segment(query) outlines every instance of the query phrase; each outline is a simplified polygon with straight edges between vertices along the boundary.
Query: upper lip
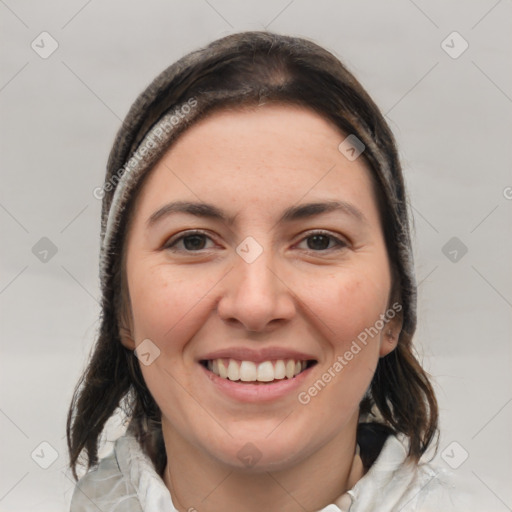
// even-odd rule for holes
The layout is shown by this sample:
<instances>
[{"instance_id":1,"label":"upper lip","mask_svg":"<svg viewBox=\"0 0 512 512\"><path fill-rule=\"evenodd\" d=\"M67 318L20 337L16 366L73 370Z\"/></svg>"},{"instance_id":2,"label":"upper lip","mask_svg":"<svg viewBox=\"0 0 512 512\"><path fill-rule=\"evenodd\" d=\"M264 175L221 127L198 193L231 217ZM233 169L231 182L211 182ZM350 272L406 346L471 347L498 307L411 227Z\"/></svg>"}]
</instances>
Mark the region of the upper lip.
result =
<instances>
[{"instance_id":1,"label":"upper lip","mask_svg":"<svg viewBox=\"0 0 512 512\"><path fill-rule=\"evenodd\" d=\"M257 363L267 361L292 359L296 361L317 360L313 355L288 349L277 347L270 347L258 349L249 349L241 347L220 349L206 354L200 357L199 361L219 359L233 359L243 361L251 361Z\"/></svg>"}]
</instances>

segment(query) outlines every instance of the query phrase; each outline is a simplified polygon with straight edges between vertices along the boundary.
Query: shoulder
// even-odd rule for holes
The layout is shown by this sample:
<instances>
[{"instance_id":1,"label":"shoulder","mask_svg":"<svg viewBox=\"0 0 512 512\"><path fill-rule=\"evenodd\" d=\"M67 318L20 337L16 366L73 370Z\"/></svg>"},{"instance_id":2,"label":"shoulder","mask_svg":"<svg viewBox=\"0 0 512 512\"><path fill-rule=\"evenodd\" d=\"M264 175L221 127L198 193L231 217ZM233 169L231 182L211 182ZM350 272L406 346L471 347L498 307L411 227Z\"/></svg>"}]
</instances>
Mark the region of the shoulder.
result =
<instances>
[{"instance_id":1,"label":"shoulder","mask_svg":"<svg viewBox=\"0 0 512 512\"><path fill-rule=\"evenodd\" d=\"M427 463L422 463L416 466L410 464L408 470L411 476L407 485L403 489L403 494L400 501L403 512L436 512L441 510L444 512L461 512L458 491L454 482L454 476L449 470ZM394 481L399 485L399 480Z\"/></svg>"},{"instance_id":2,"label":"shoulder","mask_svg":"<svg viewBox=\"0 0 512 512\"><path fill-rule=\"evenodd\" d=\"M136 440L130 436L123 436L116 441L113 452L109 456L102 458L97 466L87 472L78 482L73 493L70 512L96 512L100 510L104 512L140 512L152 509L152 502L161 503L168 491L147 457L140 448Z\"/></svg>"},{"instance_id":3,"label":"shoulder","mask_svg":"<svg viewBox=\"0 0 512 512\"><path fill-rule=\"evenodd\" d=\"M432 512L436 511L451 512L461 512L457 491L452 473L445 469L426 462L415 464L407 461L408 443L406 437L391 435L386 441L377 459L366 475L349 491L354 501L353 512L365 512L371 510L378 510L383 512L399 510L403 512Z\"/></svg>"}]
</instances>

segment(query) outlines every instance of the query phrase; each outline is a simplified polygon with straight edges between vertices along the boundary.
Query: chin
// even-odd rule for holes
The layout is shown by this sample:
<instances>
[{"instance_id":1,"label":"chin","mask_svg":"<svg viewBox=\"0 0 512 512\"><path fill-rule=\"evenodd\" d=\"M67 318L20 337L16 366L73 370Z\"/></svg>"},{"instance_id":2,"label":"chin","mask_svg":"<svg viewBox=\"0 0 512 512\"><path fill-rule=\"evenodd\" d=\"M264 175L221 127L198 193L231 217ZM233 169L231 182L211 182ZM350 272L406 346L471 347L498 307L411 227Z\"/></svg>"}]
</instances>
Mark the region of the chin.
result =
<instances>
[{"instance_id":1,"label":"chin","mask_svg":"<svg viewBox=\"0 0 512 512\"><path fill-rule=\"evenodd\" d=\"M272 433L272 429L262 428L257 436L253 433L239 433L232 437L227 437L212 445L212 439L203 449L208 452L212 458L238 472L258 473L272 471L279 471L287 469L303 460L315 450L308 435L302 435L298 432L291 436L285 427L281 432ZM276 429L276 423L272 428Z\"/></svg>"}]
</instances>

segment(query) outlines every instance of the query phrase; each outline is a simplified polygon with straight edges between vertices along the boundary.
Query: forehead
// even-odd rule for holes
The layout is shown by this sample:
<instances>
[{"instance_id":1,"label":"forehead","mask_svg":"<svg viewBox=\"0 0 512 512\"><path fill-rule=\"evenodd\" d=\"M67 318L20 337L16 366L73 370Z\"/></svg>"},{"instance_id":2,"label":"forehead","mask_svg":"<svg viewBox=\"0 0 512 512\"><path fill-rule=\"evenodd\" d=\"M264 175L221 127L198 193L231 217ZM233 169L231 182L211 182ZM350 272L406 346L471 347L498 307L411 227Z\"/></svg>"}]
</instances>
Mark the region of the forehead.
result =
<instances>
[{"instance_id":1,"label":"forehead","mask_svg":"<svg viewBox=\"0 0 512 512\"><path fill-rule=\"evenodd\" d=\"M374 209L376 214L371 172L362 156L351 162L339 151L338 146L348 136L330 121L311 110L294 105L268 104L263 106L231 110L226 109L213 112L188 128L170 148L152 170L139 194L136 208L148 213L150 209L173 198L207 202L218 201L240 211L263 206L268 210L268 204L275 206L309 200L324 199L347 199L358 202L363 210Z\"/></svg>"}]
</instances>

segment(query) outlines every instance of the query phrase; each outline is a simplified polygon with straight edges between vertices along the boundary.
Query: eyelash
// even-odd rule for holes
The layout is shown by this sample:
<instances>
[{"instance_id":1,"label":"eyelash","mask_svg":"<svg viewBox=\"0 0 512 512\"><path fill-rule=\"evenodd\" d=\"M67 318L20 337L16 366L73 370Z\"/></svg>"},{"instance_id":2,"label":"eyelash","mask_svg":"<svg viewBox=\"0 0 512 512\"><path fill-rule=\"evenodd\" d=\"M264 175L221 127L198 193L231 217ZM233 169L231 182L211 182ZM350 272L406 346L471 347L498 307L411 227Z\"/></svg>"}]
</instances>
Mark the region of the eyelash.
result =
<instances>
[{"instance_id":1,"label":"eyelash","mask_svg":"<svg viewBox=\"0 0 512 512\"><path fill-rule=\"evenodd\" d=\"M348 243L326 231L320 230L316 230L310 232L300 240L301 242L315 236L324 236L335 242L335 246L323 250L305 249L304 250L309 253L325 253L334 250L340 250L347 247ZM211 237L207 233L200 230L192 230L184 233L175 239L171 238L163 248L175 252L180 252L184 250L174 248L178 243L188 237L199 235L201 235L213 241ZM185 249L184 252L191 254L196 253L200 253L203 251L209 249L201 249L194 251Z\"/></svg>"}]
</instances>

